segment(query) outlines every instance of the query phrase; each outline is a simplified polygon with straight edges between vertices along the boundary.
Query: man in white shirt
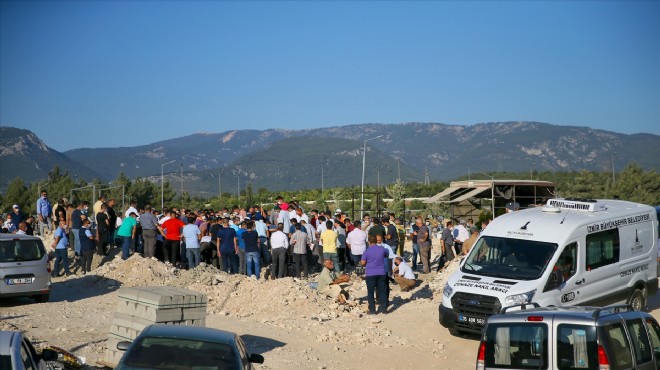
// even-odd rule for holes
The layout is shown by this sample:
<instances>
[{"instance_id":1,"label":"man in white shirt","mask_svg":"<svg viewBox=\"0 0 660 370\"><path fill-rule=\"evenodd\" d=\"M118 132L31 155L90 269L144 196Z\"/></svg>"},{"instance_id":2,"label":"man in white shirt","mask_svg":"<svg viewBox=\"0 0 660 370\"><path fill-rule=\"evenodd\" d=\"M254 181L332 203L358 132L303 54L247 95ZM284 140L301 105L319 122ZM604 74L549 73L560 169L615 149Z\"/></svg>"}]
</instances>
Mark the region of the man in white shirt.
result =
<instances>
[{"instance_id":1,"label":"man in white shirt","mask_svg":"<svg viewBox=\"0 0 660 370\"><path fill-rule=\"evenodd\" d=\"M309 223L309 219L308 215L305 214L302 209L298 207L298 208L295 209L295 218L300 222L304 220L307 223Z\"/></svg>"},{"instance_id":2,"label":"man in white shirt","mask_svg":"<svg viewBox=\"0 0 660 370\"><path fill-rule=\"evenodd\" d=\"M276 231L272 233L270 240L272 260L271 271L271 279L282 278L284 277L286 268L286 254L289 244L288 238L284 231L284 226L282 223L278 223Z\"/></svg>"},{"instance_id":3,"label":"man in white shirt","mask_svg":"<svg viewBox=\"0 0 660 370\"><path fill-rule=\"evenodd\" d=\"M394 279L399 285L402 291L408 291L412 289L416 284L415 276L412 270L405 262L402 257L398 256L394 260L395 267L393 271Z\"/></svg>"},{"instance_id":4,"label":"man in white shirt","mask_svg":"<svg viewBox=\"0 0 660 370\"><path fill-rule=\"evenodd\" d=\"M27 224L24 222L20 222L18 225L18 230L17 228L16 234L22 235L26 235L27 228Z\"/></svg>"},{"instance_id":5,"label":"man in white shirt","mask_svg":"<svg viewBox=\"0 0 660 370\"><path fill-rule=\"evenodd\" d=\"M466 221L463 219L461 219L459 225L456 226L453 231L454 239L454 247L457 255L461 254L463 244L466 240L470 238L470 233L466 227Z\"/></svg>"},{"instance_id":6,"label":"man in white shirt","mask_svg":"<svg viewBox=\"0 0 660 370\"><path fill-rule=\"evenodd\" d=\"M289 231L291 226L290 219L290 214L287 210L283 210L279 212L277 219L277 224L283 224L283 231L284 229L287 234Z\"/></svg>"},{"instance_id":7,"label":"man in white shirt","mask_svg":"<svg viewBox=\"0 0 660 370\"><path fill-rule=\"evenodd\" d=\"M137 209L136 206L137 206L137 202L135 201L131 201L130 204L129 208L125 211L125 217L129 217L131 213L136 213L134 214L138 215L138 219L139 221L139 216L140 214Z\"/></svg>"},{"instance_id":8,"label":"man in white shirt","mask_svg":"<svg viewBox=\"0 0 660 370\"><path fill-rule=\"evenodd\" d=\"M362 255L366 249L367 245L367 236L366 232L361 229L361 222L358 220L353 223L354 227L354 230L348 233L346 239L346 243L348 248L350 248L352 260L355 262L356 266L360 264L360 262Z\"/></svg>"}]
</instances>

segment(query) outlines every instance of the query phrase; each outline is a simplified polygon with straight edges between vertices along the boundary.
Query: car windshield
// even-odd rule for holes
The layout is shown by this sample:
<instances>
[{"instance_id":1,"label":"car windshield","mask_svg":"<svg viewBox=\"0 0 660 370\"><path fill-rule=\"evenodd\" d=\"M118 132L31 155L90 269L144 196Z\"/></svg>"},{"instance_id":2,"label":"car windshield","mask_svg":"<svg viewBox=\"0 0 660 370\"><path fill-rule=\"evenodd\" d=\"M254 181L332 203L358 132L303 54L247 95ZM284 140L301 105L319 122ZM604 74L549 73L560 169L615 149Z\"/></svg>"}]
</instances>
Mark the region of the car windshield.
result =
<instances>
[{"instance_id":1,"label":"car windshield","mask_svg":"<svg viewBox=\"0 0 660 370\"><path fill-rule=\"evenodd\" d=\"M45 254L45 249L39 240L18 240L4 240L0 241L0 263L5 262L16 262L40 260Z\"/></svg>"},{"instance_id":2,"label":"car windshield","mask_svg":"<svg viewBox=\"0 0 660 370\"><path fill-rule=\"evenodd\" d=\"M123 362L126 367L152 369L209 370L227 370L240 369L241 365L240 361L232 346L223 343L176 338L146 337L134 344L125 355Z\"/></svg>"},{"instance_id":3,"label":"car windshield","mask_svg":"<svg viewBox=\"0 0 660 370\"><path fill-rule=\"evenodd\" d=\"M480 238L470 252L462 268L462 272L482 275L521 280L535 280L541 276L557 248L557 244L517 239L485 236Z\"/></svg>"}]
</instances>

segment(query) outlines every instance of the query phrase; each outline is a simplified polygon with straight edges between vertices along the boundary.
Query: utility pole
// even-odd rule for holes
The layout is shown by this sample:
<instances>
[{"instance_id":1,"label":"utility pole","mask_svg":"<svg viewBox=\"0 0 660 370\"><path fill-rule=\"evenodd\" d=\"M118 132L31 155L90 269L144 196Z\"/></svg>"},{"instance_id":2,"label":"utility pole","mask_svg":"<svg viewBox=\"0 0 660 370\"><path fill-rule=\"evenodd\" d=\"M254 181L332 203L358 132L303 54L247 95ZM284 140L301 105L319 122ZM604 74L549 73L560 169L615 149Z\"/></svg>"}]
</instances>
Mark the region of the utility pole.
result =
<instances>
[{"instance_id":1,"label":"utility pole","mask_svg":"<svg viewBox=\"0 0 660 370\"><path fill-rule=\"evenodd\" d=\"M180 178L181 186L181 208L183 208L183 166L181 161L180 164L180 172L181 180Z\"/></svg>"},{"instance_id":2,"label":"utility pole","mask_svg":"<svg viewBox=\"0 0 660 370\"><path fill-rule=\"evenodd\" d=\"M399 183L401 181L400 166L400 158L397 159L398 165L398 179Z\"/></svg>"},{"instance_id":3,"label":"utility pole","mask_svg":"<svg viewBox=\"0 0 660 370\"><path fill-rule=\"evenodd\" d=\"M616 153L612 152L611 154L612 172L612 177L613 179L612 184L614 187L615 181L615 168L613 156Z\"/></svg>"},{"instance_id":4,"label":"utility pole","mask_svg":"<svg viewBox=\"0 0 660 370\"><path fill-rule=\"evenodd\" d=\"M220 199L222 195L221 186L221 174L219 171L218 176L218 185L219 193L219 197Z\"/></svg>"},{"instance_id":5,"label":"utility pole","mask_svg":"<svg viewBox=\"0 0 660 370\"><path fill-rule=\"evenodd\" d=\"M320 198L324 199L324 169L322 166L321 171L322 169L321 178L322 195L322 197Z\"/></svg>"}]
</instances>

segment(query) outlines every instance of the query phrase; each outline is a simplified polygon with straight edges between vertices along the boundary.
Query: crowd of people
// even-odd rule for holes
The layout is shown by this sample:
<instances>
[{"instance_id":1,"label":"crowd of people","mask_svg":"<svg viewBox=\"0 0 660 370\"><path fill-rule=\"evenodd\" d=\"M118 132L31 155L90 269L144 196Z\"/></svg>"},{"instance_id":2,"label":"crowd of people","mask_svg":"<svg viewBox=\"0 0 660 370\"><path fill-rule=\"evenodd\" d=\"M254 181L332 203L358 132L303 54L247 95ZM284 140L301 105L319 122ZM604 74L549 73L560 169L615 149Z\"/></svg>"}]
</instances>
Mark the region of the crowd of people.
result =
<instances>
[{"instance_id":1,"label":"crowd of people","mask_svg":"<svg viewBox=\"0 0 660 370\"><path fill-rule=\"evenodd\" d=\"M74 252L74 262L84 273L90 272L93 254L107 255L112 248L120 248L121 259L126 259L134 253L184 268L194 268L203 261L231 274L237 273L260 278L278 279L289 275L308 280L311 274L320 273L317 278L318 291L343 303L348 297L342 286L352 273L366 280L370 313L385 312L391 282L408 291L416 285L415 274L421 264L421 273L430 273L433 229L428 220L418 216L407 231L402 220L391 213L377 218L365 213L362 219L352 221L338 208L334 212L313 210L307 212L295 201L286 203L282 196L267 210L255 205L244 209L238 207L197 211L174 208L158 211L149 204L140 207L133 201L125 211L116 212L116 200L100 196L92 206L86 201L70 203L63 197L52 207L45 189L37 201L37 219L25 218L16 204L2 226L9 232L33 234L35 228L40 235L53 232L54 276L70 273L69 250ZM441 250L437 270L457 255L467 253L480 231L468 220L454 227L449 221L440 235ZM412 240L411 267L404 257L404 243L407 236ZM261 277L262 267L267 267L268 276ZM379 299L378 312L375 305L375 296Z\"/></svg>"}]
</instances>

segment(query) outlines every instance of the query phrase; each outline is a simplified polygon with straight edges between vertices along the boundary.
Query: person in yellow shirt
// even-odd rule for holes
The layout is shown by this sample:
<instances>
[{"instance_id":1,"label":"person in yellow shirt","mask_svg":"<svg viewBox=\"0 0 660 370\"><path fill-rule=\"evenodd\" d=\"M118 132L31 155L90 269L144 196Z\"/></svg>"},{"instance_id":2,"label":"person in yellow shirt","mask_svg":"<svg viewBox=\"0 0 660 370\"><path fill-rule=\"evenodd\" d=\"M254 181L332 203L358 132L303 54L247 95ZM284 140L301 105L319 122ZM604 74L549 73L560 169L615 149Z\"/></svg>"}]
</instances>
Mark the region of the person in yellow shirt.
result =
<instances>
[{"instance_id":1,"label":"person in yellow shirt","mask_svg":"<svg viewBox=\"0 0 660 370\"><path fill-rule=\"evenodd\" d=\"M320 234L320 238L322 242L323 248L323 256L324 260L332 260L334 264L334 271L338 273L338 266L337 245L338 233L334 229L332 221L326 221L326 229Z\"/></svg>"}]
</instances>

